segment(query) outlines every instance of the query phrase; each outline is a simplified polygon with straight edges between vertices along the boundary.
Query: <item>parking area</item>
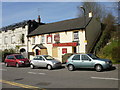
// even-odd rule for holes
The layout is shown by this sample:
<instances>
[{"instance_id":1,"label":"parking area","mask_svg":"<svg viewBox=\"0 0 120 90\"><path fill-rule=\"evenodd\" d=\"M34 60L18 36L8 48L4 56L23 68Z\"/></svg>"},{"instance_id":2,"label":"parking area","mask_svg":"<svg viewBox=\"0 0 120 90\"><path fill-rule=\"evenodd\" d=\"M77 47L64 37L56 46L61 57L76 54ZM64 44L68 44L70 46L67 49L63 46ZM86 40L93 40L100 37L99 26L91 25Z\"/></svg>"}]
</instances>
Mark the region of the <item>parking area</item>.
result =
<instances>
[{"instance_id":1,"label":"parking area","mask_svg":"<svg viewBox=\"0 0 120 90\"><path fill-rule=\"evenodd\" d=\"M117 65L113 65L117 68L112 69L114 70L99 72L94 71L96 70L90 69L78 69L75 71L68 71L64 63L62 66L64 67L57 69L51 70L45 69L47 68L42 68L30 69L30 67L22 67L18 68L14 67L4 67L6 66L2 63L1 62L2 68L0 68L0 71L2 71L2 80L8 81L25 85L27 85L42 88L117 88L119 87L119 83L120 79L118 77L118 67ZM3 82L3 88L6 88L8 84ZM14 86L15 85L11 85L11 88L13 88ZM18 88L22 88L24 87L17 86ZM16 85L15 87L16 88Z\"/></svg>"}]
</instances>

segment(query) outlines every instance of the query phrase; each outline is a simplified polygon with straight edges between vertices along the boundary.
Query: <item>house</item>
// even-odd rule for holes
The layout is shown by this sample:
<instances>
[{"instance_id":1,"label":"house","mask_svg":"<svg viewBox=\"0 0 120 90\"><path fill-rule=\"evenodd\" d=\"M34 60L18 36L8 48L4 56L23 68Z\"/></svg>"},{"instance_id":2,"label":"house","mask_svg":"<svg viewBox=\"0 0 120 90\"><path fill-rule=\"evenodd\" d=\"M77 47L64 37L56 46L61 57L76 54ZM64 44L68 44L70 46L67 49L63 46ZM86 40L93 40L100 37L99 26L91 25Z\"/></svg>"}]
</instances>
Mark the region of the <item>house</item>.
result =
<instances>
[{"instance_id":1,"label":"house","mask_svg":"<svg viewBox=\"0 0 120 90\"><path fill-rule=\"evenodd\" d=\"M90 53L93 48L101 32L101 23L97 19L93 17L94 18L88 18L86 19L86 23L84 23L84 18L76 18L62 21L51 23L50 23L43 25L40 26L30 33L29 33L27 37L28 37L28 49L29 53L33 53L30 55L30 59L31 59L36 55L47 54L53 56L53 57L59 59L62 63L62 55L66 54L67 53Z\"/></svg>"},{"instance_id":2,"label":"house","mask_svg":"<svg viewBox=\"0 0 120 90\"><path fill-rule=\"evenodd\" d=\"M45 23L41 23L40 18L40 16L38 16L38 22L37 22L34 20L29 20L13 24L14 25L11 25L1 28L0 33L0 50L3 51L7 49L7 50L12 49L16 50L16 53L24 53L24 56L27 57L28 57L28 50L27 45L28 47L28 42L27 35L34 30L40 25L42 25Z\"/></svg>"}]
</instances>

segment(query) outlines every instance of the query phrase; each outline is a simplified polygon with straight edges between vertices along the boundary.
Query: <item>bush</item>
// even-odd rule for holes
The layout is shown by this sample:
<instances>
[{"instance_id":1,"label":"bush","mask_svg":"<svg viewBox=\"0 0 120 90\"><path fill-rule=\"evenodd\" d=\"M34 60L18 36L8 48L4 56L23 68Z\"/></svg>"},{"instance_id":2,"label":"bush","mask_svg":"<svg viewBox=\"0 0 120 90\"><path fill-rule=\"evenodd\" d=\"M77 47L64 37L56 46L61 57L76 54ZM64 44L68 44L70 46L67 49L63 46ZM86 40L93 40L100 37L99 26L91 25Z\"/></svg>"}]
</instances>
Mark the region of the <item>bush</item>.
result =
<instances>
[{"instance_id":1,"label":"bush","mask_svg":"<svg viewBox=\"0 0 120 90\"><path fill-rule=\"evenodd\" d=\"M66 54L62 56L62 63L66 63L66 60L72 55L74 54L72 53L66 53Z\"/></svg>"},{"instance_id":2,"label":"bush","mask_svg":"<svg viewBox=\"0 0 120 90\"><path fill-rule=\"evenodd\" d=\"M14 54L15 52L15 50L13 49L4 49L6 50L2 51L2 61L3 63L7 55Z\"/></svg>"},{"instance_id":3,"label":"bush","mask_svg":"<svg viewBox=\"0 0 120 90\"><path fill-rule=\"evenodd\" d=\"M112 58L116 63L120 62L120 54L119 56L120 50L120 46L118 47L113 48L112 53Z\"/></svg>"}]
</instances>

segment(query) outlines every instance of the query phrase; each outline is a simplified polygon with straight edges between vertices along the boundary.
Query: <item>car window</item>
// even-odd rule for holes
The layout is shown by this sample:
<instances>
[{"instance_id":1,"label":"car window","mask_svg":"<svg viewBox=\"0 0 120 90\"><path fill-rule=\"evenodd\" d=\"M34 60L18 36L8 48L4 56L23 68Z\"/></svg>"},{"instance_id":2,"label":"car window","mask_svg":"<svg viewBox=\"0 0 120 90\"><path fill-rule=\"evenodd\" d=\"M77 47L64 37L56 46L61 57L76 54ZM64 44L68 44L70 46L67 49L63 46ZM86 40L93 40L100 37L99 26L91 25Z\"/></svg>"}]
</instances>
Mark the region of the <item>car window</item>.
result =
<instances>
[{"instance_id":1,"label":"car window","mask_svg":"<svg viewBox=\"0 0 120 90\"><path fill-rule=\"evenodd\" d=\"M45 59L48 60L54 60L54 58L48 55L44 55Z\"/></svg>"},{"instance_id":2,"label":"car window","mask_svg":"<svg viewBox=\"0 0 120 90\"><path fill-rule=\"evenodd\" d=\"M8 56L7 59L15 59L14 56Z\"/></svg>"},{"instance_id":3,"label":"car window","mask_svg":"<svg viewBox=\"0 0 120 90\"><path fill-rule=\"evenodd\" d=\"M33 59L36 60L43 60L45 59L41 56L37 56Z\"/></svg>"},{"instance_id":4,"label":"car window","mask_svg":"<svg viewBox=\"0 0 120 90\"><path fill-rule=\"evenodd\" d=\"M80 55L76 55L71 59L74 60L80 60Z\"/></svg>"},{"instance_id":5,"label":"car window","mask_svg":"<svg viewBox=\"0 0 120 90\"><path fill-rule=\"evenodd\" d=\"M98 57L93 54L87 54L93 59L98 59L100 57Z\"/></svg>"},{"instance_id":6,"label":"car window","mask_svg":"<svg viewBox=\"0 0 120 90\"><path fill-rule=\"evenodd\" d=\"M45 59L41 56L38 56L38 60L43 60Z\"/></svg>"},{"instance_id":7,"label":"car window","mask_svg":"<svg viewBox=\"0 0 120 90\"><path fill-rule=\"evenodd\" d=\"M82 55L81 58L83 60L90 60L90 58L86 55Z\"/></svg>"},{"instance_id":8,"label":"car window","mask_svg":"<svg viewBox=\"0 0 120 90\"><path fill-rule=\"evenodd\" d=\"M24 56L20 55L16 55L16 57L15 55L16 59L25 59Z\"/></svg>"}]
</instances>

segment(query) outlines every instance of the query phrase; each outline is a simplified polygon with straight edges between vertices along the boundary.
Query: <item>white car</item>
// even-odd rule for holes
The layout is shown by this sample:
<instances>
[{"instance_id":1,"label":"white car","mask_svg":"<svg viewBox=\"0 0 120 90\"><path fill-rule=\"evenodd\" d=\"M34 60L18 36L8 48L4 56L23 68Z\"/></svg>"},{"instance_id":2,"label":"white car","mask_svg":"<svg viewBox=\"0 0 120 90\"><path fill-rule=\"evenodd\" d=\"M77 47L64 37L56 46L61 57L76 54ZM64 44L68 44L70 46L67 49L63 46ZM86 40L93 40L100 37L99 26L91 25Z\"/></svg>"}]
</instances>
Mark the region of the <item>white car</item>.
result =
<instances>
[{"instance_id":1,"label":"white car","mask_svg":"<svg viewBox=\"0 0 120 90\"><path fill-rule=\"evenodd\" d=\"M58 61L52 57L48 55L38 55L34 57L33 60L30 61L30 68L33 69L36 67L45 67L50 70L54 68L57 68L62 66L62 63Z\"/></svg>"}]
</instances>

